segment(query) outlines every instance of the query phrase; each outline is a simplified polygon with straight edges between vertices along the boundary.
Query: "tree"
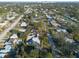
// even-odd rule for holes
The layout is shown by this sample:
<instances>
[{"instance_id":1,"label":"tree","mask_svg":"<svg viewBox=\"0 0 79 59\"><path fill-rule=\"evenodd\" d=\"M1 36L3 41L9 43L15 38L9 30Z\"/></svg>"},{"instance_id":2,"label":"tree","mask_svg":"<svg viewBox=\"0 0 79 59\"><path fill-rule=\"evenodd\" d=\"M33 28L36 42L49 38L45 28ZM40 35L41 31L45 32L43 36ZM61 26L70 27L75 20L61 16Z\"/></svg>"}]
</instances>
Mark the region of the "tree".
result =
<instances>
[{"instance_id":1,"label":"tree","mask_svg":"<svg viewBox=\"0 0 79 59\"><path fill-rule=\"evenodd\" d=\"M73 38L75 40L79 42L79 33L74 33Z\"/></svg>"},{"instance_id":2,"label":"tree","mask_svg":"<svg viewBox=\"0 0 79 59\"><path fill-rule=\"evenodd\" d=\"M53 58L52 53L48 52L47 54L47 58L52 58L52 56Z\"/></svg>"},{"instance_id":3,"label":"tree","mask_svg":"<svg viewBox=\"0 0 79 59\"><path fill-rule=\"evenodd\" d=\"M30 56L31 57L35 58L39 57L39 50L35 49L31 51Z\"/></svg>"}]
</instances>

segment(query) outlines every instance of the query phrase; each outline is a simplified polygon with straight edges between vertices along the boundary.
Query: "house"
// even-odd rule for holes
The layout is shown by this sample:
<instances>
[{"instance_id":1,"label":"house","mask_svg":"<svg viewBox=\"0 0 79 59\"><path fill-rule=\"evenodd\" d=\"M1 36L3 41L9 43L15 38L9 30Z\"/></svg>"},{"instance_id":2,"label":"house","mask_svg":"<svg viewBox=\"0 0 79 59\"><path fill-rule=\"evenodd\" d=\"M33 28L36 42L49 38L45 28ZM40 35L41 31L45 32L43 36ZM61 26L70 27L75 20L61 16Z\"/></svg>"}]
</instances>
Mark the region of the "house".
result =
<instances>
[{"instance_id":1,"label":"house","mask_svg":"<svg viewBox=\"0 0 79 59\"><path fill-rule=\"evenodd\" d=\"M0 58L4 58L7 54L1 53L0 54Z\"/></svg>"},{"instance_id":2,"label":"house","mask_svg":"<svg viewBox=\"0 0 79 59\"><path fill-rule=\"evenodd\" d=\"M26 28L28 24L27 23L23 21L20 25L22 27L19 29L17 29L21 32L25 32L26 30Z\"/></svg>"},{"instance_id":3,"label":"house","mask_svg":"<svg viewBox=\"0 0 79 59\"><path fill-rule=\"evenodd\" d=\"M30 7L27 5L25 5L24 7L24 11L25 10Z\"/></svg>"},{"instance_id":4,"label":"house","mask_svg":"<svg viewBox=\"0 0 79 59\"><path fill-rule=\"evenodd\" d=\"M67 31L68 30L64 29L59 28L58 30L57 28L57 32L62 32L66 33Z\"/></svg>"},{"instance_id":5,"label":"house","mask_svg":"<svg viewBox=\"0 0 79 59\"><path fill-rule=\"evenodd\" d=\"M32 39L33 38L30 39L26 41L27 43L27 45L32 45L33 44Z\"/></svg>"},{"instance_id":6,"label":"house","mask_svg":"<svg viewBox=\"0 0 79 59\"><path fill-rule=\"evenodd\" d=\"M46 14L47 19L50 21L52 18L51 16Z\"/></svg>"},{"instance_id":7,"label":"house","mask_svg":"<svg viewBox=\"0 0 79 59\"><path fill-rule=\"evenodd\" d=\"M4 48L0 50L0 58L5 58L3 57L8 56L8 53L11 52L12 48L12 47L11 43L7 42L6 41L5 46Z\"/></svg>"},{"instance_id":8,"label":"house","mask_svg":"<svg viewBox=\"0 0 79 59\"><path fill-rule=\"evenodd\" d=\"M39 35L37 33L36 35L32 33L33 34L31 34L27 37L27 41L26 41L28 45L31 44L29 45L34 45L35 46L40 45Z\"/></svg>"},{"instance_id":9,"label":"house","mask_svg":"<svg viewBox=\"0 0 79 59\"><path fill-rule=\"evenodd\" d=\"M26 22L22 22L21 25L21 27L27 27L27 23Z\"/></svg>"},{"instance_id":10,"label":"house","mask_svg":"<svg viewBox=\"0 0 79 59\"><path fill-rule=\"evenodd\" d=\"M10 55L13 54L15 53L13 47L12 48L12 43L10 41L6 41L4 44L4 48L0 50L0 58L9 57L9 53ZM13 34L11 37L12 38L16 37L17 36ZM10 54L10 53L11 53L12 54Z\"/></svg>"},{"instance_id":11,"label":"house","mask_svg":"<svg viewBox=\"0 0 79 59\"><path fill-rule=\"evenodd\" d=\"M65 41L71 43L76 42L74 40L67 37L65 37Z\"/></svg>"},{"instance_id":12,"label":"house","mask_svg":"<svg viewBox=\"0 0 79 59\"><path fill-rule=\"evenodd\" d=\"M7 45L4 47L6 51L7 52L11 51L12 47L12 45Z\"/></svg>"},{"instance_id":13,"label":"house","mask_svg":"<svg viewBox=\"0 0 79 59\"><path fill-rule=\"evenodd\" d=\"M11 39L17 39L18 38L17 34L13 34L10 38Z\"/></svg>"},{"instance_id":14,"label":"house","mask_svg":"<svg viewBox=\"0 0 79 59\"><path fill-rule=\"evenodd\" d=\"M8 21L9 20L12 20L16 17L11 17L7 16Z\"/></svg>"},{"instance_id":15,"label":"house","mask_svg":"<svg viewBox=\"0 0 79 59\"><path fill-rule=\"evenodd\" d=\"M5 42L5 45L11 45L13 44L9 41L10 42Z\"/></svg>"},{"instance_id":16,"label":"house","mask_svg":"<svg viewBox=\"0 0 79 59\"><path fill-rule=\"evenodd\" d=\"M0 28L2 28L8 24L9 22L10 21L5 21L2 23L0 23Z\"/></svg>"},{"instance_id":17,"label":"house","mask_svg":"<svg viewBox=\"0 0 79 59\"><path fill-rule=\"evenodd\" d=\"M14 44L18 44L22 43L22 40L20 38L19 40L17 34L13 34L10 38L10 40L11 41L8 43L6 41L5 45L6 44L12 44L10 43L11 42Z\"/></svg>"},{"instance_id":18,"label":"house","mask_svg":"<svg viewBox=\"0 0 79 59\"><path fill-rule=\"evenodd\" d=\"M27 30L25 29L22 28L18 29L20 32L25 32Z\"/></svg>"},{"instance_id":19,"label":"house","mask_svg":"<svg viewBox=\"0 0 79 59\"><path fill-rule=\"evenodd\" d=\"M10 11L8 15L7 16L7 20L13 20L17 15L18 17L18 14L14 12Z\"/></svg>"},{"instance_id":20,"label":"house","mask_svg":"<svg viewBox=\"0 0 79 59\"><path fill-rule=\"evenodd\" d=\"M35 42L39 44L40 44L40 41L38 36L34 36L32 39L34 43Z\"/></svg>"},{"instance_id":21,"label":"house","mask_svg":"<svg viewBox=\"0 0 79 59\"><path fill-rule=\"evenodd\" d=\"M0 58L5 58L3 57L8 56L8 52L9 54L12 50L13 49L11 45L7 44L9 45L6 44L4 48L5 49L0 50Z\"/></svg>"},{"instance_id":22,"label":"house","mask_svg":"<svg viewBox=\"0 0 79 59\"><path fill-rule=\"evenodd\" d=\"M51 24L56 27L60 26L62 25L58 24L54 19L53 21L52 19Z\"/></svg>"},{"instance_id":23,"label":"house","mask_svg":"<svg viewBox=\"0 0 79 59\"><path fill-rule=\"evenodd\" d=\"M16 41L16 44L21 44L22 42L22 40L20 39Z\"/></svg>"},{"instance_id":24,"label":"house","mask_svg":"<svg viewBox=\"0 0 79 59\"><path fill-rule=\"evenodd\" d=\"M27 41L31 39L31 37L32 39L34 35L33 34L33 33L30 33L27 37Z\"/></svg>"},{"instance_id":25,"label":"house","mask_svg":"<svg viewBox=\"0 0 79 59\"><path fill-rule=\"evenodd\" d=\"M17 42L18 38L17 34L13 34L10 38L10 41L14 44Z\"/></svg>"}]
</instances>

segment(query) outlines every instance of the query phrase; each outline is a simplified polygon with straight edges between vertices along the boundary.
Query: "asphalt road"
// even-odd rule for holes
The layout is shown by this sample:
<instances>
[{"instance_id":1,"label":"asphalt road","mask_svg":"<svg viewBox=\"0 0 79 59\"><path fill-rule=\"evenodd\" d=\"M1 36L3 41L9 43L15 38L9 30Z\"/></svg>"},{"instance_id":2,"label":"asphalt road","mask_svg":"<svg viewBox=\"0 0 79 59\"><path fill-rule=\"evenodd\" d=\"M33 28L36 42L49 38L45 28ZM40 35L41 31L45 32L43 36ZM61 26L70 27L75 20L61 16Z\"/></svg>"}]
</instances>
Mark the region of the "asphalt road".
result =
<instances>
[{"instance_id":1,"label":"asphalt road","mask_svg":"<svg viewBox=\"0 0 79 59\"><path fill-rule=\"evenodd\" d=\"M10 30L11 30L16 26L23 16L24 15L20 15L12 24L11 26L4 30L5 31L1 33L0 36L0 42L1 42Z\"/></svg>"},{"instance_id":2,"label":"asphalt road","mask_svg":"<svg viewBox=\"0 0 79 59\"><path fill-rule=\"evenodd\" d=\"M5 31L1 33L0 36L0 42L4 41L3 42L5 41L3 40L9 31L13 29L19 22L23 16L24 15L21 15L16 19L15 20L12 24L11 26L4 30ZM29 7L26 11L27 14L29 11Z\"/></svg>"}]
</instances>

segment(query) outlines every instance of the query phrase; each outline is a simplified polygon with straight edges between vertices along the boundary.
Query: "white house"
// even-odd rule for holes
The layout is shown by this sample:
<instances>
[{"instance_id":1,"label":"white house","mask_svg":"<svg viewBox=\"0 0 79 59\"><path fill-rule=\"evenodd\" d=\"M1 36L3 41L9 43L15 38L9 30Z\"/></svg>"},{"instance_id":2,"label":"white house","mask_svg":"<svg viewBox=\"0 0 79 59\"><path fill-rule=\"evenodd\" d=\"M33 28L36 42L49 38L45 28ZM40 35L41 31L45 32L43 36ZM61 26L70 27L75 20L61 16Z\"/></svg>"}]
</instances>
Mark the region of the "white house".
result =
<instances>
[{"instance_id":1,"label":"white house","mask_svg":"<svg viewBox=\"0 0 79 59\"><path fill-rule=\"evenodd\" d=\"M34 37L32 38L33 42L37 42L36 43L40 44L40 41L38 37Z\"/></svg>"},{"instance_id":2,"label":"white house","mask_svg":"<svg viewBox=\"0 0 79 59\"><path fill-rule=\"evenodd\" d=\"M26 22L22 22L21 25L21 27L26 27L27 25L27 23Z\"/></svg>"},{"instance_id":3,"label":"white house","mask_svg":"<svg viewBox=\"0 0 79 59\"><path fill-rule=\"evenodd\" d=\"M22 28L18 29L20 32L25 32L27 30L25 29Z\"/></svg>"},{"instance_id":4,"label":"white house","mask_svg":"<svg viewBox=\"0 0 79 59\"><path fill-rule=\"evenodd\" d=\"M23 21L20 25L22 27L19 29L17 29L21 32L25 32L26 30L26 28L28 24L27 23Z\"/></svg>"},{"instance_id":5,"label":"white house","mask_svg":"<svg viewBox=\"0 0 79 59\"><path fill-rule=\"evenodd\" d=\"M13 43L14 44L17 42L18 38L17 34L13 34L10 38L10 39Z\"/></svg>"},{"instance_id":6,"label":"white house","mask_svg":"<svg viewBox=\"0 0 79 59\"><path fill-rule=\"evenodd\" d=\"M65 41L68 42L72 43L75 42L74 40L67 37L65 37Z\"/></svg>"},{"instance_id":7,"label":"white house","mask_svg":"<svg viewBox=\"0 0 79 59\"><path fill-rule=\"evenodd\" d=\"M10 38L11 39L17 39L18 38L17 34L13 34Z\"/></svg>"},{"instance_id":8,"label":"white house","mask_svg":"<svg viewBox=\"0 0 79 59\"><path fill-rule=\"evenodd\" d=\"M0 26L1 28L5 26L10 22L8 21L4 21L4 23L0 23Z\"/></svg>"},{"instance_id":9,"label":"white house","mask_svg":"<svg viewBox=\"0 0 79 59\"><path fill-rule=\"evenodd\" d=\"M67 32L66 29L60 29L62 28L58 29L57 28L57 32L62 32L66 33Z\"/></svg>"}]
</instances>

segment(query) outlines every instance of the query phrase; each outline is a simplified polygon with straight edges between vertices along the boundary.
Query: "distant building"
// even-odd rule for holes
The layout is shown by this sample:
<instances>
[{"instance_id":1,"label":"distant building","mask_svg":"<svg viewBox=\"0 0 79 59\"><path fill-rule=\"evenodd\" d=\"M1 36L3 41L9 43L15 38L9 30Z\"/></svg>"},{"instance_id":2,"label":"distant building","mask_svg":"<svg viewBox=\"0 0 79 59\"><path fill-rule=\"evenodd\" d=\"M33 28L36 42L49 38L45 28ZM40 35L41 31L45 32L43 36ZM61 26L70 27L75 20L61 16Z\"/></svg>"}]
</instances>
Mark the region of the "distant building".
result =
<instances>
[{"instance_id":1,"label":"distant building","mask_svg":"<svg viewBox=\"0 0 79 59\"><path fill-rule=\"evenodd\" d=\"M10 53L12 49L13 49L11 45L7 44L9 45L6 44L4 48L5 49L0 50L0 58L5 58L3 57L8 56L8 53Z\"/></svg>"},{"instance_id":2,"label":"distant building","mask_svg":"<svg viewBox=\"0 0 79 59\"><path fill-rule=\"evenodd\" d=\"M18 17L18 14L14 12L11 12L11 10L7 16L7 20L13 20L17 15Z\"/></svg>"},{"instance_id":3,"label":"distant building","mask_svg":"<svg viewBox=\"0 0 79 59\"><path fill-rule=\"evenodd\" d=\"M52 18L50 15L46 15L47 18L50 22Z\"/></svg>"},{"instance_id":4,"label":"distant building","mask_svg":"<svg viewBox=\"0 0 79 59\"><path fill-rule=\"evenodd\" d=\"M54 19L53 21L52 19L51 24L56 27L60 26L62 25L58 24Z\"/></svg>"}]
</instances>

